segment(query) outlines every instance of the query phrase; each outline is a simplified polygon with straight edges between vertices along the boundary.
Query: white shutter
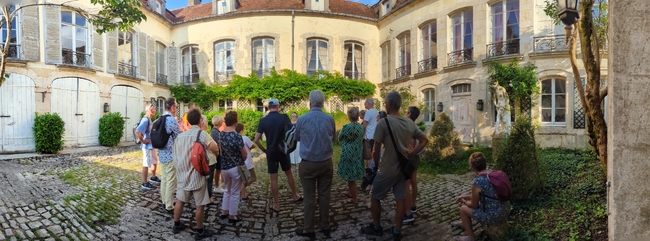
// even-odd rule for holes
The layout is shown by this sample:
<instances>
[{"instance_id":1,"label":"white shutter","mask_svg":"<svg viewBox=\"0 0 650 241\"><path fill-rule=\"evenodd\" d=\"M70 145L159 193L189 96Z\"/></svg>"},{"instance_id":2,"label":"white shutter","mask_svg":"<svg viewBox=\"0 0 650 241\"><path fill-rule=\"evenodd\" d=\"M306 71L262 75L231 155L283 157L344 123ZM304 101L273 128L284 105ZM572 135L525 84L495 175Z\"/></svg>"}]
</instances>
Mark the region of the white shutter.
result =
<instances>
[{"instance_id":1,"label":"white shutter","mask_svg":"<svg viewBox=\"0 0 650 241\"><path fill-rule=\"evenodd\" d=\"M20 37L21 51L25 54L21 57L26 60L39 61L40 57L40 52L39 29L40 31L39 22L39 18L38 11L22 11L21 9L21 13L17 15L16 19L21 19L20 25L21 29L22 37L21 39Z\"/></svg>"},{"instance_id":2,"label":"white shutter","mask_svg":"<svg viewBox=\"0 0 650 241\"><path fill-rule=\"evenodd\" d=\"M56 6L45 6L45 19L44 17L45 25L46 44L45 55L45 63L57 64L62 62L61 50L60 33L60 7Z\"/></svg>"},{"instance_id":3,"label":"white shutter","mask_svg":"<svg viewBox=\"0 0 650 241\"><path fill-rule=\"evenodd\" d=\"M95 27L91 25L91 30L89 30L91 36L92 42L92 60L93 68L99 70L103 70L104 65L103 56L103 36L97 33Z\"/></svg>"},{"instance_id":4,"label":"white shutter","mask_svg":"<svg viewBox=\"0 0 650 241\"><path fill-rule=\"evenodd\" d=\"M147 65L147 35L143 32L138 32L137 34L138 38L137 42L138 46L137 57L138 65L137 63L138 77L140 79L147 79L148 66Z\"/></svg>"},{"instance_id":5,"label":"white shutter","mask_svg":"<svg viewBox=\"0 0 650 241\"><path fill-rule=\"evenodd\" d=\"M118 39L117 34L118 34L117 30L107 33L107 39L108 43L107 48L107 69L109 73L117 73L118 67L118 58L117 45Z\"/></svg>"},{"instance_id":6,"label":"white shutter","mask_svg":"<svg viewBox=\"0 0 650 241\"><path fill-rule=\"evenodd\" d=\"M148 67L147 65L148 73L148 78L149 82L155 82L156 78L156 55L155 42L153 38L152 37L148 37L147 46L147 57Z\"/></svg>"},{"instance_id":7,"label":"white shutter","mask_svg":"<svg viewBox=\"0 0 650 241\"><path fill-rule=\"evenodd\" d=\"M171 47L167 47L168 67L168 85L173 85L179 82L178 69L178 47L169 46Z\"/></svg>"}]
</instances>

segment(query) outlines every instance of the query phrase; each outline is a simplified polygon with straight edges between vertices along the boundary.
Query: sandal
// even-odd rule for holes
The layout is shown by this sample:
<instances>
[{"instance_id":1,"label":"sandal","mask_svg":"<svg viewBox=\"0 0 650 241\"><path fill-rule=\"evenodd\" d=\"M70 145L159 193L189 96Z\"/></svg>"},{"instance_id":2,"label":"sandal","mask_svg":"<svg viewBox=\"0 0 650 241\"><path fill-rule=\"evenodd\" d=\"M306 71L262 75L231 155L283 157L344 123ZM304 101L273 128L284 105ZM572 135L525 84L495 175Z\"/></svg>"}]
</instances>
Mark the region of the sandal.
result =
<instances>
[{"instance_id":1,"label":"sandal","mask_svg":"<svg viewBox=\"0 0 650 241\"><path fill-rule=\"evenodd\" d=\"M464 228L462 222L463 221L458 220L456 221L454 221L450 223L453 229L454 228L458 228L462 230L464 230Z\"/></svg>"},{"instance_id":2,"label":"sandal","mask_svg":"<svg viewBox=\"0 0 650 241\"><path fill-rule=\"evenodd\" d=\"M294 202L299 202L304 200L304 196L303 195L299 195L299 198L297 199L293 199Z\"/></svg>"},{"instance_id":3,"label":"sandal","mask_svg":"<svg viewBox=\"0 0 650 241\"><path fill-rule=\"evenodd\" d=\"M237 216L236 214L235 219L230 219L229 217L228 221L229 223L233 223L234 224L243 220L238 214Z\"/></svg>"},{"instance_id":4,"label":"sandal","mask_svg":"<svg viewBox=\"0 0 650 241\"><path fill-rule=\"evenodd\" d=\"M272 204L269 208L271 212L272 210L272 213L278 214L281 212L277 209L274 209Z\"/></svg>"},{"instance_id":5,"label":"sandal","mask_svg":"<svg viewBox=\"0 0 650 241\"><path fill-rule=\"evenodd\" d=\"M352 201L352 200L351 198L347 198L346 200L345 198L345 203L347 204L351 204L355 205L358 204L358 200L357 202Z\"/></svg>"},{"instance_id":6,"label":"sandal","mask_svg":"<svg viewBox=\"0 0 650 241\"><path fill-rule=\"evenodd\" d=\"M253 198L249 195L246 197L241 198L241 201L247 201Z\"/></svg>"}]
</instances>

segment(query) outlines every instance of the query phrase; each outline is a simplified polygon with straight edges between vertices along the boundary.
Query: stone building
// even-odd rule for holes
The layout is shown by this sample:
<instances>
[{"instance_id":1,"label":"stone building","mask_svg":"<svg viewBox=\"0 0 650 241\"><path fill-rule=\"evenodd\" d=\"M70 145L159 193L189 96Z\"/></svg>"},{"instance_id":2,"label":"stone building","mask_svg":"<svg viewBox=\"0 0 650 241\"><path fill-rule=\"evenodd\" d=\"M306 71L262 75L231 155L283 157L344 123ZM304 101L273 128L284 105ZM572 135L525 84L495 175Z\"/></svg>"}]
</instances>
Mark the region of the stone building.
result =
<instances>
[{"instance_id":1,"label":"stone building","mask_svg":"<svg viewBox=\"0 0 650 241\"><path fill-rule=\"evenodd\" d=\"M203 3L199 0L188 0L188 7L167 11L165 0L140 0L148 20L125 32L117 31L98 35L84 17L65 7L43 6L22 8L11 28L3 27L2 32L12 31L7 69L11 76L0 88L0 132L0 152L34 151L32 128L35 112L56 112L66 121L65 146L98 145L98 120L105 112L121 112L126 120L124 141L131 141L130 127L137 123L145 102L156 102L162 111L162 100L171 95L167 85L190 84L202 79L209 84L225 84L234 74L247 75L253 72L263 76L273 69L291 69L308 74L320 70L337 71L352 79L367 79L382 88L408 86L425 105L423 120L430 126L437 113L443 111L451 116L464 142L489 145L495 118L487 86L487 63L492 60L505 61L516 59L537 64L539 82L545 92L532 101L531 115L541 123L538 135L541 146L585 147L587 138L584 134L584 117L577 99L562 28L553 26L552 20L543 14L544 0L382 0L371 6L344 0L214 0ZM239 103L235 100L216 100L214 107L227 109L242 106L257 106L263 108L261 99L250 103ZM65 5L94 10L89 0L67 2ZM477 110L477 102L483 102L483 110ZM61 0L38 0L60 4Z\"/></svg>"}]
</instances>

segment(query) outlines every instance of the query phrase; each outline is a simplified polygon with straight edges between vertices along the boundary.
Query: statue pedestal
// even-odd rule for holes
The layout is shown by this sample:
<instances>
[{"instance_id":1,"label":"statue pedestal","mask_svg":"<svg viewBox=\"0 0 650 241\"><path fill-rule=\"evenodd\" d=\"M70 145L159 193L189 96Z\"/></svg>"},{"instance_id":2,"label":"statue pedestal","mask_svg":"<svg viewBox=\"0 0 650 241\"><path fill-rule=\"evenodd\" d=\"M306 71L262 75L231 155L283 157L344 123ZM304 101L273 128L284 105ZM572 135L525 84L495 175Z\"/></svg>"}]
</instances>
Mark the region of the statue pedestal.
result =
<instances>
[{"instance_id":1,"label":"statue pedestal","mask_svg":"<svg viewBox=\"0 0 650 241\"><path fill-rule=\"evenodd\" d=\"M492 161L495 162L498 149L502 141L506 138L506 134L502 132L502 133L497 134L493 134L492 139Z\"/></svg>"}]
</instances>

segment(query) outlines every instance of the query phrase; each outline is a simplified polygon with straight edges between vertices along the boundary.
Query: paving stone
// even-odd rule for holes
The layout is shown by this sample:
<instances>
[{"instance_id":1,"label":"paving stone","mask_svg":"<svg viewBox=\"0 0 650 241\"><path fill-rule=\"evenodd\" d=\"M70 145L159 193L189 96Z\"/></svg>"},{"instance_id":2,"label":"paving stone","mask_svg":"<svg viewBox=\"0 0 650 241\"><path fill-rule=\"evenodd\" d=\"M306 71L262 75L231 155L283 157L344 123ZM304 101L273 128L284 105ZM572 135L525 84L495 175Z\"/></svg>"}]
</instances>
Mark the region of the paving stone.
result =
<instances>
[{"instance_id":1,"label":"paving stone","mask_svg":"<svg viewBox=\"0 0 650 241\"><path fill-rule=\"evenodd\" d=\"M25 233L28 238L34 238L35 236L35 234L30 230L26 230Z\"/></svg>"},{"instance_id":2,"label":"paving stone","mask_svg":"<svg viewBox=\"0 0 650 241\"><path fill-rule=\"evenodd\" d=\"M28 222L28 221L27 219L22 217L19 217L14 220L20 224L23 224Z\"/></svg>"},{"instance_id":3,"label":"paving stone","mask_svg":"<svg viewBox=\"0 0 650 241\"><path fill-rule=\"evenodd\" d=\"M6 238L5 239L4 233L0 232L0 240L5 240Z\"/></svg>"},{"instance_id":4,"label":"paving stone","mask_svg":"<svg viewBox=\"0 0 650 241\"><path fill-rule=\"evenodd\" d=\"M36 231L36 235L40 237L48 237L49 235L45 229L40 229Z\"/></svg>"},{"instance_id":5,"label":"paving stone","mask_svg":"<svg viewBox=\"0 0 650 241\"><path fill-rule=\"evenodd\" d=\"M53 225L55 226L51 226L47 228L47 230L53 233L59 235L57 234L61 234L63 233L63 229L58 225Z\"/></svg>"},{"instance_id":6,"label":"paving stone","mask_svg":"<svg viewBox=\"0 0 650 241\"><path fill-rule=\"evenodd\" d=\"M31 229L37 229L41 227L42 226L44 225L40 222L36 221L37 222L31 222L28 224Z\"/></svg>"},{"instance_id":7,"label":"paving stone","mask_svg":"<svg viewBox=\"0 0 650 241\"><path fill-rule=\"evenodd\" d=\"M5 235L8 237L12 237L14 234L12 230L13 229L5 229Z\"/></svg>"},{"instance_id":8,"label":"paving stone","mask_svg":"<svg viewBox=\"0 0 650 241\"><path fill-rule=\"evenodd\" d=\"M40 214L36 211L34 210L31 210L27 211L26 215L30 216L34 216Z\"/></svg>"}]
</instances>

